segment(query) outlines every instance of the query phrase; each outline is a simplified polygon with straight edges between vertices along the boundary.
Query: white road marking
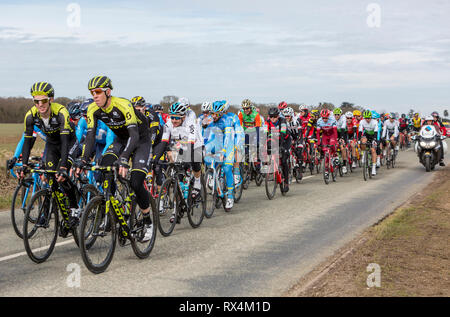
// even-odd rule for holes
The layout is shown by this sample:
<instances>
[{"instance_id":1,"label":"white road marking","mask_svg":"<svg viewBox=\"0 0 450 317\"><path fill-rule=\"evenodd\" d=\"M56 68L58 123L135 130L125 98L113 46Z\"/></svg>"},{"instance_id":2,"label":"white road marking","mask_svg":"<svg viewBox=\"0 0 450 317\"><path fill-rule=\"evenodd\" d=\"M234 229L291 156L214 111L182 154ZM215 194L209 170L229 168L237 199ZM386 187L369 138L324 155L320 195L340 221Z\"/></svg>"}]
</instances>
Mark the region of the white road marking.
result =
<instances>
[{"instance_id":1,"label":"white road marking","mask_svg":"<svg viewBox=\"0 0 450 317\"><path fill-rule=\"evenodd\" d=\"M10 255L0 258L0 262L1 262L16 258L28 254L25 252L21 252L14 254ZM55 244L55 248L57 246L61 246L72 243L75 241L72 239L70 240L58 243ZM48 249L49 246L45 246L45 247L38 248L33 250L33 252L37 252L43 250Z\"/></svg>"}]
</instances>

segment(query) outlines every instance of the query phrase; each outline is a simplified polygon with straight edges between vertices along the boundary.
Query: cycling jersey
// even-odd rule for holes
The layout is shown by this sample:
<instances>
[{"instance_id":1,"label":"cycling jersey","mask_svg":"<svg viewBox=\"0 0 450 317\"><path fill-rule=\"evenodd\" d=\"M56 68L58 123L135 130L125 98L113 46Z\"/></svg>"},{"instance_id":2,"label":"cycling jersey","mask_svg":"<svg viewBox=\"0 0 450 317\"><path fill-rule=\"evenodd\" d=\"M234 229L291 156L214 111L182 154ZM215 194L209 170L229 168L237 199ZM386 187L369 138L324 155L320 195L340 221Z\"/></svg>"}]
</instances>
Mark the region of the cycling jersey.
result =
<instances>
[{"instance_id":1,"label":"cycling jersey","mask_svg":"<svg viewBox=\"0 0 450 317\"><path fill-rule=\"evenodd\" d=\"M25 126L24 142L22 154L23 156L22 160L24 165L28 164L29 155L31 150L31 145L33 138L34 127L36 126L42 133L46 135L46 145L50 144L52 148L58 149L60 156L57 155L47 162L53 169L60 159L60 167L67 167L67 162L69 151L69 147L74 143L76 139L74 131L75 131L73 123L70 122L70 118L68 110L63 105L56 103L50 103L50 115L48 119L43 119L35 105L29 110L25 116L24 124ZM53 153L55 151L49 151Z\"/></svg>"},{"instance_id":2,"label":"cycling jersey","mask_svg":"<svg viewBox=\"0 0 450 317\"><path fill-rule=\"evenodd\" d=\"M412 119L412 120L414 128L420 128L422 123L422 119L419 117L417 117L417 120L414 116Z\"/></svg>"},{"instance_id":3,"label":"cycling jersey","mask_svg":"<svg viewBox=\"0 0 450 317\"><path fill-rule=\"evenodd\" d=\"M16 147L15 153L14 153L13 157L18 158L22 153L23 146L25 138L25 133L23 133L21 138L19 142ZM46 141L46 136L40 129L35 126L34 129L33 133L33 137L35 140L38 135L45 143ZM32 142L33 144L35 143L33 142Z\"/></svg>"},{"instance_id":4,"label":"cycling jersey","mask_svg":"<svg viewBox=\"0 0 450 317\"><path fill-rule=\"evenodd\" d=\"M249 129L253 130L253 129L257 127L261 127L261 117L258 112L254 110L248 115L243 111L245 110L241 110L238 115L241 124L245 132Z\"/></svg>"},{"instance_id":5,"label":"cycling jersey","mask_svg":"<svg viewBox=\"0 0 450 317\"><path fill-rule=\"evenodd\" d=\"M97 129L98 121L102 121L113 131L117 138L115 142L126 144L120 156L122 159L128 161L133 151L139 144L149 139L149 130L146 122L145 115L135 110L127 99L115 97L111 97L111 104L104 110L94 102L89 105L87 112L87 117L88 129L86 138L86 142L83 149L83 159L87 161L95 141L94 133Z\"/></svg>"},{"instance_id":6,"label":"cycling jersey","mask_svg":"<svg viewBox=\"0 0 450 317\"><path fill-rule=\"evenodd\" d=\"M98 124L95 137L95 142L104 146L105 151L103 151L102 155L106 150L113 142L115 138L115 134L106 125L106 124L99 120ZM87 121L83 116L79 121L76 127L76 135L77 139L80 144L84 142L87 132Z\"/></svg>"},{"instance_id":7,"label":"cycling jersey","mask_svg":"<svg viewBox=\"0 0 450 317\"><path fill-rule=\"evenodd\" d=\"M390 120L386 120L383 126L382 137L382 139L389 139L393 134L394 138L397 138L399 134L398 123L394 120L392 123Z\"/></svg>"},{"instance_id":8,"label":"cycling jersey","mask_svg":"<svg viewBox=\"0 0 450 317\"><path fill-rule=\"evenodd\" d=\"M378 130L379 126L377 121L375 119L371 119L368 123L365 119L360 121L359 127L359 131L361 135L361 136L365 136L368 138L372 139L377 137Z\"/></svg>"}]
</instances>

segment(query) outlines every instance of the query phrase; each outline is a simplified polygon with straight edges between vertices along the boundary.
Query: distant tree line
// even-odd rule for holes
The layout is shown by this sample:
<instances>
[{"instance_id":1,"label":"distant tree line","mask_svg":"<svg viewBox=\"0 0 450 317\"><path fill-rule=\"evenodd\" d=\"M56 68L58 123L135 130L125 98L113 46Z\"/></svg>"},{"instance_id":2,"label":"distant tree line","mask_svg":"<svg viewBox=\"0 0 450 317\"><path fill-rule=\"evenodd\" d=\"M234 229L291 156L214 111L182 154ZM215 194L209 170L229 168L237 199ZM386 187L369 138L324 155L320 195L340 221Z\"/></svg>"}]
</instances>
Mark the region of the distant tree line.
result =
<instances>
[{"instance_id":1,"label":"distant tree line","mask_svg":"<svg viewBox=\"0 0 450 317\"><path fill-rule=\"evenodd\" d=\"M31 98L17 97L7 97L9 98L0 97L0 123L23 123L24 117L26 113L33 105L33 101ZM164 96L160 102L165 112L168 111L170 105L178 101L179 97L172 95L168 96ZM362 112L365 108L349 102L344 101L339 106L343 112L358 110ZM320 110L325 108L331 110L335 109L336 107L333 103L327 102L321 102L317 105L306 105L309 110L317 109ZM73 101L82 101L88 98L81 96L74 98L60 97L55 99L56 102L66 106ZM254 106L258 108L263 116L267 116L268 110L271 107L276 107L279 103L259 103ZM299 107L306 104L300 103L288 103L288 106L292 107L296 113L299 111ZM201 104L194 104L190 106L197 114L201 114ZM232 111L236 112L240 109L240 105L231 105L230 107ZM407 114L411 116L416 112L412 109L411 108ZM449 114L447 109L443 113L443 117L447 118ZM382 109L379 113L385 113Z\"/></svg>"}]
</instances>

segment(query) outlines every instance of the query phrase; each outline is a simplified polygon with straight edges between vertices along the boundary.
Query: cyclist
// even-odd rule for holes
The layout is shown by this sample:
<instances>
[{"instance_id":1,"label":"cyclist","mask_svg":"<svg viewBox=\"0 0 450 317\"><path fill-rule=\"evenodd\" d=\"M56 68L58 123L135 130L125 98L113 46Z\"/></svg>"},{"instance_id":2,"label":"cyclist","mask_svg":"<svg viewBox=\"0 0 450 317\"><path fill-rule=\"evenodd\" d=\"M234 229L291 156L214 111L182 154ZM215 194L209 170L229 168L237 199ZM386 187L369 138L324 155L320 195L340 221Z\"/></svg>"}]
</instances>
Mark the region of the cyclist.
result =
<instances>
[{"instance_id":1,"label":"cyclist","mask_svg":"<svg viewBox=\"0 0 450 317\"><path fill-rule=\"evenodd\" d=\"M345 132L343 137L345 142L350 144L352 151L352 153L353 157L359 160L359 151L357 154L356 148L358 137L358 133L357 122L355 118L354 120L353 113L349 111L345 113L346 122L345 127ZM352 168L356 168L356 162L354 159L352 163Z\"/></svg>"},{"instance_id":2,"label":"cyclist","mask_svg":"<svg viewBox=\"0 0 450 317\"><path fill-rule=\"evenodd\" d=\"M413 131L417 133L420 131L422 124L422 120L419 116L419 113L415 113L412 119L413 127Z\"/></svg>"},{"instance_id":3,"label":"cyclist","mask_svg":"<svg viewBox=\"0 0 450 317\"><path fill-rule=\"evenodd\" d=\"M390 140L391 144L391 148L395 151L398 151L397 146L399 137L398 122L396 122L395 117L396 119L395 114L392 113L389 117L389 119L384 122L382 133L382 141L384 145L385 149L387 147L386 140Z\"/></svg>"},{"instance_id":4,"label":"cyclist","mask_svg":"<svg viewBox=\"0 0 450 317\"><path fill-rule=\"evenodd\" d=\"M407 142L409 143L409 140L407 136L408 120L406 117L406 114L402 113L404 114L401 114L401 119L400 117L398 121L399 123L400 143L402 143L405 137L407 138Z\"/></svg>"},{"instance_id":5,"label":"cyclist","mask_svg":"<svg viewBox=\"0 0 450 317\"><path fill-rule=\"evenodd\" d=\"M302 153L304 145L303 144L303 137L302 124L300 119L295 117L294 110L290 107L286 107L282 112L286 120L287 128L289 134L292 140L292 146L293 152L297 159L298 165L295 167L303 166L303 153Z\"/></svg>"},{"instance_id":6,"label":"cyclist","mask_svg":"<svg viewBox=\"0 0 450 317\"><path fill-rule=\"evenodd\" d=\"M46 82L38 82L32 85L30 92L33 98L35 105L26 113L24 121L25 130L22 154L22 160L23 166L19 177L23 179L25 172L29 169L28 162L29 157L33 144L33 134L35 125L46 135L46 153L44 159L46 169L51 170L57 170L56 180L67 195L69 199L69 207L72 211L78 209L78 203L76 199L75 190L72 183L68 179L68 171L73 163L69 159L69 149L76 143L75 129L74 124L70 122L68 110L62 105L54 102L54 90L51 84ZM61 236L67 236L68 230L65 226L61 226Z\"/></svg>"},{"instance_id":7,"label":"cyclist","mask_svg":"<svg viewBox=\"0 0 450 317\"><path fill-rule=\"evenodd\" d=\"M234 201L234 184L233 167L235 156L234 150L235 152L233 129L234 131L232 118L225 115L225 104L222 100L213 102L211 114L214 121L207 127L211 130L210 136L205 147L206 153L218 154L223 153L223 170L225 175L227 188L225 209L229 210L233 207ZM209 158L205 158L206 163Z\"/></svg>"},{"instance_id":8,"label":"cyclist","mask_svg":"<svg viewBox=\"0 0 450 317\"><path fill-rule=\"evenodd\" d=\"M284 115L282 113L283 110L288 107L288 104L284 101L283 101L279 103L278 108L280 112L280 117L284 117Z\"/></svg>"},{"instance_id":9,"label":"cyclist","mask_svg":"<svg viewBox=\"0 0 450 317\"><path fill-rule=\"evenodd\" d=\"M359 130L359 126L361 119L362 121L362 115L360 111L358 110L354 110L353 113L354 119L355 119L357 123L357 127Z\"/></svg>"},{"instance_id":10,"label":"cyclist","mask_svg":"<svg viewBox=\"0 0 450 317\"><path fill-rule=\"evenodd\" d=\"M243 128L245 135L245 152L246 156L249 156L249 144L256 144L257 150L257 156L256 161L254 161L256 169L259 170L260 168L259 150L260 142L260 131L262 124L262 120L260 114L256 110L249 99L244 99L241 104L242 109L238 115L240 123ZM254 158L251 159L254 160Z\"/></svg>"},{"instance_id":11,"label":"cyclist","mask_svg":"<svg viewBox=\"0 0 450 317\"><path fill-rule=\"evenodd\" d=\"M301 120L301 122L302 128L305 133L307 126L307 125L311 117L311 115L308 110L308 107L305 105L301 105L300 108L299 120Z\"/></svg>"},{"instance_id":12,"label":"cyclist","mask_svg":"<svg viewBox=\"0 0 450 317\"><path fill-rule=\"evenodd\" d=\"M87 164L95 142L95 134L99 121L103 121L115 134L116 138L112 144L101 158L100 165L105 166L119 165L119 173L121 177L125 178L129 168L129 160L132 159L131 179L130 180L131 187L135 193L138 205L142 211L146 231L144 236L143 241L147 241L151 239L153 231L152 229L153 225L150 215L150 195L143 185L145 179L148 173L148 169L150 161L151 138L145 115L133 108L129 100L122 98L112 96L111 92L113 88L110 78L106 76L96 76L91 79L88 84L88 88L92 95L95 101L88 106L87 117L88 129L82 155L82 159L77 162L77 174L81 173L79 168ZM115 184L112 176L108 176L107 181L112 188L112 193L115 193Z\"/></svg>"},{"instance_id":13,"label":"cyclist","mask_svg":"<svg viewBox=\"0 0 450 317\"><path fill-rule=\"evenodd\" d=\"M376 120L372 119L372 114L370 110L365 110L363 113L364 120L361 120L359 127L361 146L361 150L365 151L367 144L376 141L376 135L378 132L378 124ZM376 147L371 146L372 160L372 175L375 176L376 174Z\"/></svg>"},{"instance_id":14,"label":"cyclist","mask_svg":"<svg viewBox=\"0 0 450 317\"><path fill-rule=\"evenodd\" d=\"M279 149L279 153L281 160L281 164L283 175L284 181L283 188L283 192L289 192L289 150L292 144L292 140L287 130L287 126L286 119L280 116L280 112L279 108L271 107L268 112L269 119L267 121L267 138L269 141L267 146L268 148L268 153L270 156L272 148L275 150L276 145L270 141L271 137L277 138L273 141L278 142Z\"/></svg>"},{"instance_id":15,"label":"cyclist","mask_svg":"<svg viewBox=\"0 0 450 317\"><path fill-rule=\"evenodd\" d=\"M347 152L345 149L345 142L344 140L346 132L346 118L342 113L342 109L340 108L335 108L333 111L334 117L336 121L338 137L340 145L339 145L342 156L343 162L342 171L345 175L347 172L346 164L347 162Z\"/></svg>"},{"instance_id":16,"label":"cyclist","mask_svg":"<svg viewBox=\"0 0 450 317\"><path fill-rule=\"evenodd\" d=\"M169 118L168 119L168 114L163 112L163 106L159 104L156 104L152 106L154 110L158 115L160 119L160 126L163 127L164 127Z\"/></svg>"},{"instance_id":17,"label":"cyclist","mask_svg":"<svg viewBox=\"0 0 450 317\"><path fill-rule=\"evenodd\" d=\"M204 129L213 121L211 116L210 114L212 107L212 103L207 101L202 103L201 108L202 114L199 115L198 120L198 124Z\"/></svg>"},{"instance_id":18,"label":"cyclist","mask_svg":"<svg viewBox=\"0 0 450 317\"><path fill-rule=\"evenodd\" d=\"M379 115L376 111L372 111L372 119L376 121L378 125L378 129L376 138L377 146L376 150L377 156L377 161L376 165L378 169L381 165L381 156L382 146L381 137L383 126L380 120L380 113Z\"/></svg>"},{"instance_id":19,"label":"cyclist","mask_svg":"<svg viewBox=\"0 0 450 317\"><path fill-rule=\"evenodd\" d=\"M182 97L177 101L179 102L181 106L183 106L187 108L186 114L186 118L189 122L197 124L197 117L195 113L191 108L191 105L188 98L184 97Z\"/></svg>"},{"instance_id":20,"label":"cyclist","mask_svg":"<svg viewBox=\"0 0 450 317\"><path fill-rule=\"evenodd\" d=\"M330 110L326 109L322 109L320 113L320 117L317 122L317 132L321 137L319 143L322 147L327 145L331 145L331 157L334 157L336 151L336 147L338 138L337 127L337 123L335 119L331 114Z\"/></svg>"}]
</instances>

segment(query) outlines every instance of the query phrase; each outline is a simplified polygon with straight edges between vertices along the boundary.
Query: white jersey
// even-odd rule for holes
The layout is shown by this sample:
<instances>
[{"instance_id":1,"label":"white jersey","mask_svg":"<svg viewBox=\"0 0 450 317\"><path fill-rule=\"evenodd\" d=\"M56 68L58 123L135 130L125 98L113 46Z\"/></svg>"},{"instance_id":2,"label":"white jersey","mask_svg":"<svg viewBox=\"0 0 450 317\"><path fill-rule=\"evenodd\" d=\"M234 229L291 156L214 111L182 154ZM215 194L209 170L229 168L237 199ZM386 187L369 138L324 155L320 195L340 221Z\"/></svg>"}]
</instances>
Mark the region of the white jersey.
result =
<instances>
[{"instance_id":1,"label":"white jersey","mask_svg":"<svg viewBox=\"0 0 450 317\"><path fill-rule=\"evenodd\" d=\"M389 121L391 120L386 120L383 125L382 138L390 138L390 136L394 135L395 139L399 134L399 132L398 125L399 127L398 121L394 120L394 122Z\"/></svg>"},{"instance_id":2,"label":"white jersey","mask_svg":"<svg viewBox=\"0 0 450 317\"><path fill-rule=\"evenodd\" d=\"M364 131L365 135L374 136L378 131L378 123L375 119L371 119L370 122L368 122L364 119L360 121L359 126L359 132L362 133L363 133Z\"/></svg>"},{"instance_id":3,"label":"white jersey","mask_svg":"<svg viewBox=\"0 0 450 317\"><path fill-rule=\"evenodd\" d=\"M203 146L203 139L200 128L196 121L190 121L187 116L180 127L174 127L171 120L168 120L164 127L162 137L162 141L168 142L171 141L180 142L182 145L190 143L194 143L194 149Z\"/></svg>"},{"instance_id":4,"label":"white jersey","mask_svg":"<svg viewBox=\"0 0 450 317\"><path fill-rule=\"evenodd\" d=\"M346 130L347 128L346 117L343 115L341 115L339 119L338 121L337 119L337 129L340 130Z\"/></svg>"}]
</instances>

